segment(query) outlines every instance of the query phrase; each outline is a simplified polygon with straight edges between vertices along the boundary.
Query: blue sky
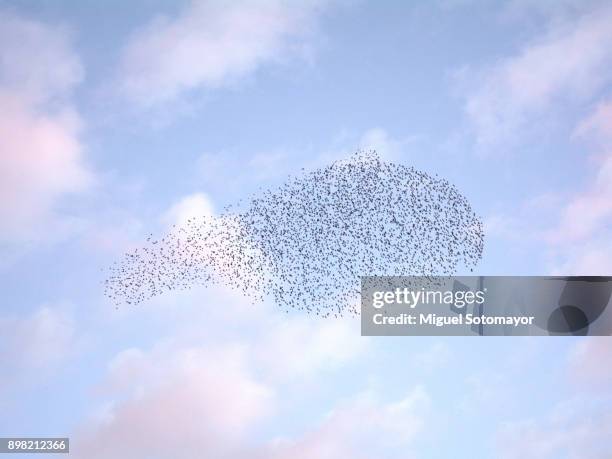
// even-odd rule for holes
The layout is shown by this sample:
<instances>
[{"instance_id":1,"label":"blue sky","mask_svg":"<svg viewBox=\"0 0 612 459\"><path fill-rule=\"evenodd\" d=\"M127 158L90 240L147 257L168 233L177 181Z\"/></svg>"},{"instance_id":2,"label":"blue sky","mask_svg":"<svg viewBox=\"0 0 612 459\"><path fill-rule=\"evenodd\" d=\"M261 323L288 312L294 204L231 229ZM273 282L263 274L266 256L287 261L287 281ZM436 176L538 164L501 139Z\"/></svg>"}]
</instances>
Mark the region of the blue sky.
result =
<instances>
[{"instance_id":1,"label":"blue sky","mask_svg":"<svg viewBox=\"0 0 612 459\"><path fill-rule=\"evenodd\" d=\"M484 221L488 237L479 274L612 274L612 7L605 1L451 0L432 2L261 1L96 3L95 2L0 1L0 359L0 434L71 436L75 457L125 458L260 457L270 458L607 457L612 430L611 403L610 342L606 339L489 339L361 338L357 320L325 321L299 315L282 316L269 303L252 307L236 293L219 288L172 294L133 309L115 310L102 296L103 269L151 233L160 234L189 215L213 213L304 168L311 169L362 148L376 148L383 157L441 175L458 186Z\"/></svg>"}]
</instances>

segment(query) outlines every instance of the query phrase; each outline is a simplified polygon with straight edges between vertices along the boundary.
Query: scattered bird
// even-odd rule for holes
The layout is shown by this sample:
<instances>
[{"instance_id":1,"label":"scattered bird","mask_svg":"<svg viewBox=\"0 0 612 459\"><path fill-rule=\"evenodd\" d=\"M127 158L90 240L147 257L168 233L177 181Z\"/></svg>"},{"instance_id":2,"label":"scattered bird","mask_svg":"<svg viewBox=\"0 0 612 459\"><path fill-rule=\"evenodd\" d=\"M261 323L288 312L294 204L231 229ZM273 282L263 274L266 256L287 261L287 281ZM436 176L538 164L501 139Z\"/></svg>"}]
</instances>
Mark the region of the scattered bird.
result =
<instances>
[{"instance_id":1,"label":"scattered bird","mask_svg":"<svg viewBox=\"0 0 612 459\"><path fill-rule=\"evenodd\" d=\"M122 261L113 265L105 282L105 294L117 304L137 304L169 291L191 288L196 285L225 284L258 301L268 297L287 310L291 308L325 317L358 313L360 276L453 275L459 266L474 267L482 256L484 244L483 225L464 196L447 181L403 165L382 161L375 151L358 151L347 159L336 161L325 167L290 178L278 188L261 192L244 206L228 207L218 216L194 217L175 227L160 241L148 236L146 246L125 254Z\"/></svg>"}]
</instances>

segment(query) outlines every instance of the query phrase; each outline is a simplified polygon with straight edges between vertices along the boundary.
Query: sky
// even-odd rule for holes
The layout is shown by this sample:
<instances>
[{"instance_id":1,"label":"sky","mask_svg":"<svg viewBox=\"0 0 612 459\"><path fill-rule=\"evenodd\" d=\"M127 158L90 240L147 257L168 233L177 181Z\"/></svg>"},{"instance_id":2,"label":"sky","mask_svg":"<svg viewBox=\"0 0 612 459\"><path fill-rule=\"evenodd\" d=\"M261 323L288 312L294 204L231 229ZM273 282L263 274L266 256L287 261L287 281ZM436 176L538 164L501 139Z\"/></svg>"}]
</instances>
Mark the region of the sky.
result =
<instances>
[{"instance_id":1,"label":"sky","mask_svg":"<svg viewBox=\"0 0 612 459\"><path fill-rule=\"evenodd\" d=\"M612 275L612 3L603 1L553 0L378 2L334 0L76 2L0 0L0 292L0 435L5 436L70 436L72 458L154 459L213 458L561 458L604 459L612 456L612 342L607 338L483 338L361 337L357 318L325 320L297 313L287 315L269 302L252 305L237 292L219 287L172 293L138 306L116 310L103 296L104 269L151 233L158 235L192 215L215 215L226 205L283 182L288 175L319 167L361 149L376 149L383 158L444 177L459 188L486 225L485 255L476 270L481 275Z\"/></svg>"}]
</instances>

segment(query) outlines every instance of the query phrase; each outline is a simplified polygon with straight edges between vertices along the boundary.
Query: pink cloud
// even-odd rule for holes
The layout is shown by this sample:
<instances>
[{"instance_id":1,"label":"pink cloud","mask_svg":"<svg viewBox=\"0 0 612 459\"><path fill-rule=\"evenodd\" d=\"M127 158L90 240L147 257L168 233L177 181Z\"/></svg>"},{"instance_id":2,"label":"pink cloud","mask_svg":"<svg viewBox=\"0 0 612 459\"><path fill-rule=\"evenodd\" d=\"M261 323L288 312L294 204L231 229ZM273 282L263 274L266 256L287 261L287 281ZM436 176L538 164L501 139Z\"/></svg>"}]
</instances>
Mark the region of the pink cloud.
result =
<instances>
[{"instance_id":1,"label":"pink cloud","mask_svg":"<svg viewBox=\"0 0 612 459\"><path fill-rule=\"evenodd\" d=\"M612 366L608 363L612 362L612 343L609 337L590 337L582 340L576 345L570 355L569 362L569 368L570 378L580 387L588 391L595 389L606 389L612 386Z\"/></svg>"},{"instance_id":2,"label":"pink cloud","mask_svg":"<svg viewBox=\"0 0 612 459\"><path fill-rule=\"evenodd\" d=\"M56 200L64 194L84 190L91 182L92 178L90 173L83 164L82 147L78 139L79 121L77 116L69 111L54 115L41 114L24 104L22 100L13 96L0 93L0 104L2 108L0 115L0 213L2 220L0 227L0 238L10 239L30 236L37 225L49 218Z\"/></svg>"},{"instance_id":3,"label":"pink cloud","mask_svg":"<svg viewBox=\"0 0 612 459\"><path fill-rule=\"evenodd\" d=\"M514 52L479 73L466 71L465 75L471 77L466 96L465 110L479 145L488 147L506 145L517 138L528 136L535 127L540 133L545 131L543 124L549 122L569 106L578 107L593 103L612 80L612 48L608 45L612 40L612 8L604 2L586 3L568 9L563 7L542 11L549 20L548 30ZM523 210L517 219L504 215L490 217L487 225L496 235L509 239L519 233L524 240L526 234L549 245L551 252L562 261L555 261L553 270L565 274L600 274L612 271L612 264L607 247L611 236L608 230L612 220L612 105L609 101L600 104L574 131L573 137L596 149L591 158L595 169L582 191L572 196L561 197L566 201L556 205L554 218L558 222L553 229L547 223L540 223L541 229L532 222L544 222L544 216L537 214L532 216Z\"/></svg>"},{"instance_id":4,"label":"pink cloud","mask_svg":"<svg viewBox=\"0 0 612 459\"><path fill-rule=\"evenodd\" d=\"M574 241L591 237L596 230L612 216L612 102L607 102L599 105L589 117L582 121L576 130L575 135L594 145L601 151L596 165L597 171L589 186L580 194L571 199L564 208L562 217L559 227L552 235L553 240L564 241Z\"/></svg>"},{"instance_id":5,"label":"pink cloud","mask_svg":"<svg viewBox=\"0 0 612 459\"><path fill-rule=\"evenodd\" d=\"M570 198L562 208L559 222L556 228L548 232L546 240L553 245L561 244L568 256L564 266L565 273L586 274L612 274L612 254L609 248L611 235L609 229L612 222L612 102L608 101L597 106L590 116L581 122L575 132L575 136L596 148L597 154L593 156L596 169L593 177L583 191Z\"/></svg>"},{"instance_id":6,"label":"pink cloud","mask_svg":"<svg viewBox=\"0 0 612 459\"><path fill-rule=\"evenodd\" d=\"M84 423L73 437L72 453L75 457L133 459L154 457L179 459L197 457L333 459L340 457L365 458L376 452L388 451L388 457L407 457L406 450L423 427L430 400L423 387L415 387L397 401L383 402L372 392L361 393L338 404L314 427L293 437L269 436L262 438L258 433L269 420L279 426L284 421L277 409L278 393L286 383L270 382L264 383L251 368L249 347L227 343L215 347L176 347L172 345L161 345L149 352L131 348L116 356L109 366L108 380L99 389L115 398L97 416ZM278 349L269 349L274 355Z\"/></svg>"},{"instance_id":7,"label":"pink cloud","mask_svg":"<svg viewBox=\"0 0 612 459\"><path fill-rule=\"evenodd\" d=\"M262 304L254 308L243 298L221 288L207 289L204 298L196 291L185 297L175 294L149 307L149 313L171 328L170 334L148 350L135 348L125 349L110 360L106 378L98 384L93 395L98 406L73 434L72 453L75 457L133 459L154 457L180 459L193 457L272 458L306 457L316 459L343 457L360 458L368 447L373 451L389 451L388 457L406 457L405 452L424 425L429 404L428 394L420 386L409 390L398 400L384 400L374 392L361 392L327 408L329 413L301 428L287 430L284 426L293 422L293 412L302 409L306 394L313 403L321 403L320 396L335 371L344 368L367 352L367 341L360 336L358 320L314 320L310 317L275 314L272 305Z\"/></svg>"},{"instance_id":8,"label":"pink cloud","mask_svg":"<svg viewBox=\"0 0 612 459\"><path fill-rule=\"evenodd\" d=\"M190 348L171 350L161 348L148 353L131 350L120 355L111 363L108 388L120 398L102 417L87 424L79 433L72 452L76 457L91 458L129 458L172 457L176 458L199 457L219 457L220 453L230 451L246 439L247 430L265 417L271 410L273 393L271 389L256 381L248 367L243 350L238 347L227 347L217 350Z\"/></svg>"},{"instance_id":9,"label":"pink cloud","mask_svg":"<svg viewBox=\"0 0 612 459\"><path fill-rule=\"evenodd\" d=\"M507 423L501 428L497 438L498 450L496 457L503 459L555 459L561 457L575 459L602 459L610 456L609 439L612 435L612 416L606 413L592 413L587 417L579 410L568 410L560 406L558 412L539 420L531 420Z\"/></svg>"},{"instance_id":10,"label":"pink cloud","mask_svg":"<svg viewBox=\"0 0 612 459\"><path fill-rule=\"evenodd\" d=\"M595 459L609 458L612 451L609 439L612 438L612 416L609 411L609 398L612 379L612 371L608 363L612 360L612 344L609 337L586 337L579 340L570 350L565 370L569 373L568 381L574 383L574 395L567 396L550 410L545 412L540 416L501 424L496 437L497 449L496 457L503 459L552 459L556 458Z\"/></svg>"},{"instance_id":11,"label":"pink cloud","mask_svg":"<svg viewBox=\"0 0 612 459\"><path fill-rule=\"evenodd\" d=\"M46 226L53 212L55 203L63 195L83 190L92 182L92 175L84 164L82 147L79 136L81 122L78 116L66 101L70 91L82 78L83 71L78 59L70 47L67 36L62 30L0 12L0 105L2 109L0 120L0 240L26 239L49 230Z\"/></svg>"},{"instance_id":12,"label":"pink cloud","mask_svg":"<svg viewBox=\"0 0 612 459\"><path fill-rule=\"evenodd\" d=\"M553 268L552 275L594 275L599 276L608 275L612 275L612 250L609 246L610 242L609 238L604 237L602 238L596 238L588 242L559 250L563 256L563 262Z\"/></svg>"},{"instance_id":13,"label":"pink cloud","mask_svg":"<svg viewBox=\"0 0 612 459\"><path fill-rule=\"evenodd\" d=\"M595 137L595 141L602 141L607 147L612 139L612 102L603 102L596 107L592 114L580 123L575 132L575 136L580 137L588 137L594 135Z\"/></svg>"},{"instance_id":14,"label":"pink cloud","mask_svg":"<svg viewBox=\"0 0 612 459\"><path fill-rule=\"evenodd\" d=\"M371 393L360 394L334 408L317 427L295 440L277 439L269 446L264 457L272 459L331 459L342 458L363 459L371 457L412 457L408 450L415 437L422 431L430 400L428 395L422 387L414 387L400 400L387 403L383 403Z\"/></svg>"}]
</instances>

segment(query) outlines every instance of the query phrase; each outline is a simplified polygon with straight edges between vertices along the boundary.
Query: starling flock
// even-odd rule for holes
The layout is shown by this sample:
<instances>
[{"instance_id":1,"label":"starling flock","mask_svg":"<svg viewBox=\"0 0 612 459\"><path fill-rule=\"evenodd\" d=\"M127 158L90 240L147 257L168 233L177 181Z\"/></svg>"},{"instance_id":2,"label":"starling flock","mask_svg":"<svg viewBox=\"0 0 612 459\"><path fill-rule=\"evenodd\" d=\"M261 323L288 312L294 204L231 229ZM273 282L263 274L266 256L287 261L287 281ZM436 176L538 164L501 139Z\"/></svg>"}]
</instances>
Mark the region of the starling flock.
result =
<instances>
[{"instance_id":1,"label":"starling flock","mask_svg":"<svg viewBox=\"0 0 612 459\"><path fill-rule=\"evenodd\" d=\"M385 162L373 151L359 151L347 159L336 161L325 167L290 178L277 189L266 191L249 201L243 209L228 207L219 216L197 216L175 227L162 239L148 238L145 245L126 254L122 261L113 265L105 282L105 294L117 304L137 304L168 291L220 283L239 290L256 301L269 297L284 310L295 309L325 317L359 313L360 276L453 275L459 266L473 267L481 259L484 242L483 225L464 196L449 182L403 165Z\"/></svg>"}]
</instances>

